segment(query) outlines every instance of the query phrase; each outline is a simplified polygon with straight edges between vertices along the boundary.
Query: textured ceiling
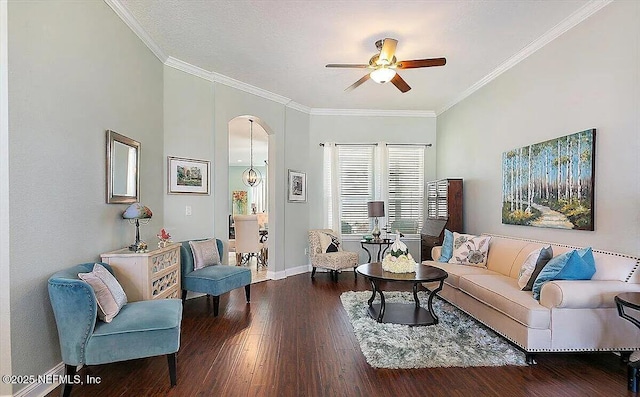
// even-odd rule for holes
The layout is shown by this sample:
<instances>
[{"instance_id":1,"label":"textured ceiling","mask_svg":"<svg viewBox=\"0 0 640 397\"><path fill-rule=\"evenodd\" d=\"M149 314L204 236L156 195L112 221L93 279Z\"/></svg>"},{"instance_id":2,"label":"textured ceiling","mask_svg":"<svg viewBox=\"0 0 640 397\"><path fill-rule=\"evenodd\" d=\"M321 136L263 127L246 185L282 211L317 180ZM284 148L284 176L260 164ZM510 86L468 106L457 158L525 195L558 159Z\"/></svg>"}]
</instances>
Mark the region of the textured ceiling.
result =
<instances>
[{"instance_id":1,"label":"textured ceiling","mask_svg":"<svg viewBox=\"0 0 640 397\"><path fill-rule=\"evenodd\" d=\"M427 111L439 113L531 52L562 32L582 16L606 4L606 0L591 0L385 1L196 0L105 0L125 13L123 20L134 20L135 30L151 41L150 46L159 57L170 57L289 99L302 106L316 110L329 109L351 109ZM329 69L324 66L329 63L366 63L376 52L375 41L387 37L399 40L396 52L398 60L446 57L446 66L399 71L413 90L403 94L390 84L379 85L370 80L350 93L343 90L367 73L362 69ZM248 119L238 118L230 122L230 164L247 166L249 161ZM264 164L267 151L267 134L254 123L254 165Z\"/></svg>"},{"instance_id":2,"label":"textured ceiling","mask_svg":"<svg viewBox=\"0 0 640 397\"><path fill-rule=\"evenodd\" d=\"M312 108L404 110L439 111L449 106L467 90L501 65L589 2L584 0L449 1L340 1L136 0L110 0L121 4L166 55L288 98L301 105ZM375 40L391 37L399 40L396 53L399 60L438 57L447 57L447 66L400 71L402 76L413 89L403 95L391 84L378 85L370 80L352 92L344 92L345 88L363 76L364 71L357 69L326 69L326 63L366 63L375 52Z\"/></svg>"}]
</instances>

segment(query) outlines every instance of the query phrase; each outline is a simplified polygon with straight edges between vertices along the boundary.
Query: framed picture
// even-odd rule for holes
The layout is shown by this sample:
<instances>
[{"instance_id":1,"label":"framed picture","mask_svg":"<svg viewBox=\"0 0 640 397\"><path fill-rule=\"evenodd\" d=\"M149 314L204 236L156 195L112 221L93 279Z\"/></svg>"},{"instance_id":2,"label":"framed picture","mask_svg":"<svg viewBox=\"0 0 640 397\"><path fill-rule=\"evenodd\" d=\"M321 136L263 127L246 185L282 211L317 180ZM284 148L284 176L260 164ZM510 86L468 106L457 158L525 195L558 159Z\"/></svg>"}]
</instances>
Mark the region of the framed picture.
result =
<instances>
[{"instance_id":1,"label":"framed picture","mask_svg":"<svg viewBox=\"0 0 640 397\"><path fill-rule=\"evenodd\" d=\"M288 202L307 202L307 188L306 173L301 172L292 170L288 170Z\"/></svg>"},{"instance_id":2,"label":"framed picture","mask_svg":"<svg viewBox=\"0 0 640 397\"><path fill-rule=\"evenodd\" d=\"M594 231L594 190L596 129L591 129L504 152L502 158L502 223L528 226Z\"/></svg>"},{"instance_id":3,"label":"framed picture","mask_svg":"<svg viewBox=\"0 0 640 397\"><path fill-rule=\"evenodd\" d=\"M232 215L247 215L247 191L232 191Z\"/></svg>"},{"instance_id":4,"label":"framed picture","mask_svg":"<svg viewBox=\"0 0 640 397\"><path fill-rule=\"evenodd\" d=\"M210 194L210 187L209 183L210 177L210 161L173 157L169 156L167 169L168 171L168 194L202 194L206 195Z\"/></svg>"}]
</instances>

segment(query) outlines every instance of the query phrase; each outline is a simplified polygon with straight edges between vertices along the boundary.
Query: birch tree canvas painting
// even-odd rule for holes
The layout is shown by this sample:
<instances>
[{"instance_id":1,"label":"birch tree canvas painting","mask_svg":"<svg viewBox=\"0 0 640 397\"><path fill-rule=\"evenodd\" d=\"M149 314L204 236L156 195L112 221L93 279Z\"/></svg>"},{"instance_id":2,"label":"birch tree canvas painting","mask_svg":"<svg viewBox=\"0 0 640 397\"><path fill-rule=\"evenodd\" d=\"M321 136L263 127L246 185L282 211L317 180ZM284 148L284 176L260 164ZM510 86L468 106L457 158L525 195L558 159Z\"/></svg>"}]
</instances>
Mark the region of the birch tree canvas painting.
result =
<instances>
[{"instance_id":1,"label":"birch tree canvas painting","mask_svg":"<svg viewBox=\"0 0 640 397\"><path fill-rule=\"evenodd\" d=\"M585 230L594 230L594 210L595 141L596 133L595 129L591 129L543 142L511 150L503 153L502 162L503 177L502 184L502 223L540 227Z\"/></svg>"}]
</instances>

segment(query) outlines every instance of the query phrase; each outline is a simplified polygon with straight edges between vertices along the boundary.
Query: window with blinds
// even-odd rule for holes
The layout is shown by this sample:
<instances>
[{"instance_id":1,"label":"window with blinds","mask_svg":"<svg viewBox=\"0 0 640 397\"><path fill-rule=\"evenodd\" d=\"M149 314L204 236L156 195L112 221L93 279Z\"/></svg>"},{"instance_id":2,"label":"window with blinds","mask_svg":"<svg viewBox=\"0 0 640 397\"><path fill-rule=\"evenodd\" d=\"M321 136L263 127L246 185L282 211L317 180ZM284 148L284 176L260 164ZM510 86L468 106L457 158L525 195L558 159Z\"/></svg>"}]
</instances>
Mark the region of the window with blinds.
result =
<instances>
[{"instance_id":1,"label":"window with blinds","mask_svg":"<svg viewBox=\"0 0 640 397\"><path fill-rule=\"evenodd\" d=\"M418 233L422 226L424 195L424 147L418 146L396 146L388 145L388 152L388 220L392 231L398 230L403 233L410 234Z\"/></svg>"},{"instance_id":2,"label":"window with blinds","mask_svg":"<svg viewBox=\"0 0 640 397\"><path fill-rule=\"evenodd\" d=\"M340 180L341 224L342 234L367 234L371 229L367 211L367 202L374 199L374 145L346 145L338 147L338 151L340 174Z\"/></svg>"}]
</instances>

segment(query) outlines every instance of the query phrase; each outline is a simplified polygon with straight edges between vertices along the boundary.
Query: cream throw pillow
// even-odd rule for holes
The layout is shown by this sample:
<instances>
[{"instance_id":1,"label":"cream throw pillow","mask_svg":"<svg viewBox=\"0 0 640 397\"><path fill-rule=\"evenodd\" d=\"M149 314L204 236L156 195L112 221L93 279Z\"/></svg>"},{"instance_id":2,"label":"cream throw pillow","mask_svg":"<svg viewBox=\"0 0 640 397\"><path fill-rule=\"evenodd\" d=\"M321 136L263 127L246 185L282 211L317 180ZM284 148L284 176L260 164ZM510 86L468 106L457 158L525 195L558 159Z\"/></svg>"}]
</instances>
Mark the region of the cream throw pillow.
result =
<instances>
[{"instance_id":1,"label":"cream throw pillow","mask_svg":"<svg viewBox=\"0 0 640 397\"><path fill-rule=\"evenodd\" d=\"M536 266L537 260L540 255L541 249L538 249L531 252L527 257L521 267L518 278L518 284L521 290L527 285Z\"/></svg>"},{"instance_id":2,"label":"cream throw pillow","mask_svg":"<svg viewBox=\"0 0 640 397\"><path fill-rule=\"evenodd\" d=\"M194 264L194 271L208 266L220 264L220 258L215 238L202 241L189 241L190 246L193 254Z\"/></svg>"},{"instance_id":3,"label":"cream throw pillow","mask_svg":"<svg viewBox=\"0 0 640 397\"><path fill-rule=\"evenodd\" d=\"M98 317L103 321L108 323L111 322L121 309L127 302L126 294L113 275L105 268L101 265L96 263L91 273L79 273L78 277L88 283L93 289L96 296L98 311Z\"/></svg>"},{"instance_id":4,"label":"cream throw pillow","mask_svg":"<svg viewBox=\"0 0 640 397\"><path fill-rule=\"evenodd\" d=\"M453 253L451 258L448 263L474 266L477 267L486 267L490 236L477 236L466 234L462 234L455 232L453 234Z\"/></svg>"}]
</instances>

